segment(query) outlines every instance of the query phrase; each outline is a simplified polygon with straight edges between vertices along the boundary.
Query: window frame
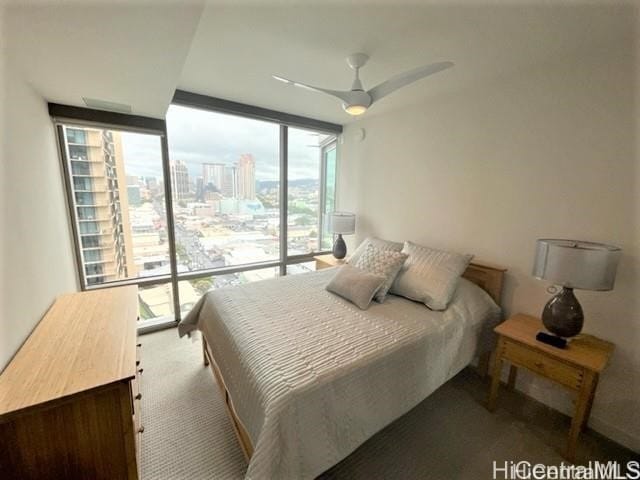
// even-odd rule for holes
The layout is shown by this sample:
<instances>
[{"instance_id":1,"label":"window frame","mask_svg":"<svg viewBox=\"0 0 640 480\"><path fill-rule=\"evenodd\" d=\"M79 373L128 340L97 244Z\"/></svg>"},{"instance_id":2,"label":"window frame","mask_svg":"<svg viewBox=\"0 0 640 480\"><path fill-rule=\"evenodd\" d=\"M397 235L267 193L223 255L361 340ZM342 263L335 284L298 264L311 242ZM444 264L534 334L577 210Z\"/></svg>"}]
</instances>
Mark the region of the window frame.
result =
<instances>
[{"instance_id":1,"label":"window frame","mask_svg":"<svg viewBox=\"0 0 640 480\"><path fill-rule=\"evenodd\" d=\"M178 282L219 275L230 274L273 267L278 268L280 276L287 276L287 265L308 262L315 256L331 252L322 248L322 233L325 220L326 178L326 150L336 147L336 169L339 161L338 138L342 131L342 125L322 121L193 93L177 90L174 95L172 104L279 124L279 144L280 190L279 195L280 235L279 256L277 260L186 272L178 272L177 261L172 185L170 180L171 176L166 120L50 103L49 112L55 126L68 210L68 218L71 226L76 264L76 271L81 291L85 291L129 285L144 287L172 283L174 318L166 317L166 321L159 319L149 327L140 327L139 331L148 331L173 326L181 320L181 312ZM88 283L82 252L80 222L86 220L79 217L72 176L71 159L63 127L75 125L83 129L89 127L155 135L160 138L168 242L170 259L170 273L151 277L135 277L92 285ZM331 140L321 145L320 198L318 238L318 251L290 256L287 249L288 189L288 127L300 128L335 135Z\"/></svg>"},{"instance_id":2,"label":"window frame","mask_svg":"<svg viewBox=\"0 0 640 480\"><path fill-rule=\"evenodd\" d=\"M320 217L319 221L318 238L318 245L322 248L323 237L325 224L327 221L326 211L327 191L327 153L334 149L336 153L335 166L337 174L338 162L338 138L336 137L328 139L320 145L321 165L321 179L320 202L321 208L319 213ZM334 187L334 208L336 199L335 196L337 189L337 175L336 175ZM331 244L333 244L333 238L331 238Z\"/></svg>"}]
</instances>

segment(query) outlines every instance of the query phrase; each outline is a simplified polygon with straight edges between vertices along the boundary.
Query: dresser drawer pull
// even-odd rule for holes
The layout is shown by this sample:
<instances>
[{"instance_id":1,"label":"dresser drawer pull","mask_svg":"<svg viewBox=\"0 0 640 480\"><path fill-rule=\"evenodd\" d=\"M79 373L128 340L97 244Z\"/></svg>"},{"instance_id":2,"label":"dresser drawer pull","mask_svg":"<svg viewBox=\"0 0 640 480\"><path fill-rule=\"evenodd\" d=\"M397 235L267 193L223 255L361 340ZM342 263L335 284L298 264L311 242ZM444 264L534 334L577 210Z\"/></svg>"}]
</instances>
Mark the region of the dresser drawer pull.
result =
<instances>
[{"instance_id":1,"label":"dresser drawer pull","mask_svg":"<svg viewBox=\"0 0 640 480\"><path fill-rule=\"evenodd\" d=\"M140 400L142 398L142 394L140 393L139 393L134 397L136 400Z\"/></svg>"},{"instance_id":2,"label":"dresser drawer pull","mask_svg":"<svg viewBox=\"0 0 640 480\"><path fill-rule=\"evenodd\" d=\"M138 433L143 433L144 431L144 426L140 426L138 430Z\"/></svg>"},{"instance_id":3,"label":"dresser drawer pull","mask_svg":"<svg viewBox=\"0 0 640 480\"><path fill-rule=\"evenodd\" d=\"M139 368L141 369L138 369L138 373L141 374L142 374L144 369L143 368Z\"/></svg>"},{"instance_id":4,"label":"dresser drawer pull","mask_svg":"<svg viewBox=\"0 0 640 480\"><path fill-rule=\"evenodd\" d=\"M140 364L140 360L136 360L136 366L139 366Z\"/></svg>"},{"instance_id":5,"label":"dresser drawer pull","mask_svg":"<svg viewBox=\"0 0 640 480\"><path fill-rule=\"evenodd\" d=\"M139 343L135 346L140 347L143 345L140 343Z\"/></svg>"}]
</instances>

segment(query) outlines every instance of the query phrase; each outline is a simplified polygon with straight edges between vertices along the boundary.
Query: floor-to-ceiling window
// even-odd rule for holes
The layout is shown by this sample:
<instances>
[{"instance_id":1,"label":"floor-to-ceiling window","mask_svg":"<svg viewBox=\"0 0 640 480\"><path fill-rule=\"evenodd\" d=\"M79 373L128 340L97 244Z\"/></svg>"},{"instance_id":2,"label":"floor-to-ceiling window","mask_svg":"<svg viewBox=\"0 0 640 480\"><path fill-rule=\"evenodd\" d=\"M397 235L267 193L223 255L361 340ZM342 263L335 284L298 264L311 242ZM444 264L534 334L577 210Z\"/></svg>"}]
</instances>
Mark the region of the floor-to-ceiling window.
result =
<instances>
[{"instance_id":1,"label":"floor-to-ceiling window","mask_svg":"<svg viewBox=\"0 0 640 480\"><path fill-rule=\"evenodd\" d=\"M279 125L267 122L204 110L172 105L169 109L167 116L172 183L173 203L179 271L197 271L280 260L279 226L280 219L279 198Z\"/></svg>"},{"instance_id":2,"label":"floor-to-ceiling window","mask_svg":"<svg viewBox=\"0 0 640 480\"><path fill-rule=\"evenodd\" d=\"M146 280L139 290L140 312L141 321L152 321L174 315L174 296L170 279L171 271L166 209L164 199L162 154L160 134L141 133L120 129L100 127L87 123L61 123L58 130L63 150L70 194L69 199L77 239L80 280L85 287L96 287L122 281Z\"/></svg>"},{"instance_id":3,"label":"floor-to-ceiling window","mask_svg":"<svg viewBox=\"0 0 640 480\"><path fill-rule=\"evenodd\" d=\"M175 104L170 107L165 122L151 120L156 129L136 128L145 119L132 121L133 126L101 125L100 120L56 119L65 171L69 205L73 220L80 281L85 290L133 282L139 286L141 324L150 325L180 318L205 293L213 289L313 270L312 255L330 248L332 238L326 227L326 216L335 209L336 137L340 127L316 128L312 125L290 126L274 118ZM115 116L128 123L127 116Z\"/></svg>"},{"instance_id":4,"label":"floor-to-ceiling window","mask_svg":"<svg viewBox=\"0 0 640 480\"><path fill-rule=\"evenodd\" d=\"M182 105L172 105L166 115L171 169L178 277L181 284L190 283L197 297L211 289L311 270L310 256L323 250L325 198L335 197L333 190L328 196L323 192L327 184L335 185L334 172L328 181L325 177L325 145L335 141L335 134L285 126L279 123ZM215 275L216 270L230 273ZM287 202L281 202L286 190Z\"/></svg>"}]
</instances>

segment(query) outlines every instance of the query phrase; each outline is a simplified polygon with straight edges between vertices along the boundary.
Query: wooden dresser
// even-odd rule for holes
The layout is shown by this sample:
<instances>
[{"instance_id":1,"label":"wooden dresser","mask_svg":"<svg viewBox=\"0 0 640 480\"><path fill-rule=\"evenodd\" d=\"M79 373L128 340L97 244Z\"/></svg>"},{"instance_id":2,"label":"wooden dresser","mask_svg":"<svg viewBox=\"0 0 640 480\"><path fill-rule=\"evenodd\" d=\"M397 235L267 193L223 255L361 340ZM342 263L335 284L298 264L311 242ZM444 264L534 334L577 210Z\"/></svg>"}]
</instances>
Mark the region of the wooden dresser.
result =
<instances>
[{"instance_id":1,"label":"wooden dresser","mask_svg":"<svg viewBox=\"0 0 640 480\"><path fill-rule=\"evenodd\" d=\"M126 286L64 295L58 298L0 376L0 478L41 479L125 479L138 478L138 462L141 431L139 379L140 372L136 327L138 312L137 286Z\"/></svg>"}]
</instances>

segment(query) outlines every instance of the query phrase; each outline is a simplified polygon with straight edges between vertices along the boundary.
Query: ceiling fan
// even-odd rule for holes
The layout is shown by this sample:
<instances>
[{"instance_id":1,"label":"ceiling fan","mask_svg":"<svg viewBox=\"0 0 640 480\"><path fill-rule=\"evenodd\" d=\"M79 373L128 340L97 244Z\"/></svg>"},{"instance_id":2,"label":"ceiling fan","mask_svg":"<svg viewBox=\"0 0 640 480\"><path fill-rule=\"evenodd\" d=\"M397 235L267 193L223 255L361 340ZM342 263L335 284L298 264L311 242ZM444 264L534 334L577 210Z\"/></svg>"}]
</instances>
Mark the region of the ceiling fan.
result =
<instances>
[{"instance_id":1,"label":"ceiling fan","mask_svg":"<svg viewBox=\"0 0 640 480\"><path fill-rule=\"evenodd\" d=\"M420 79L454 66L453 62L445 61L422 66L392 77L384 82L365 92L359 77L359 69L363 67L370 57L363 53L355 53L346 58L347 63L355 72L355 77L350 91L332 90L318 87L287 79L276 75L271 75L275 79L291 85L313 91L324 93L338 98L343 101L342 105L344 110L351 115L361 115L375 102L401 88Z\"/></svg>"}]
</instances>

